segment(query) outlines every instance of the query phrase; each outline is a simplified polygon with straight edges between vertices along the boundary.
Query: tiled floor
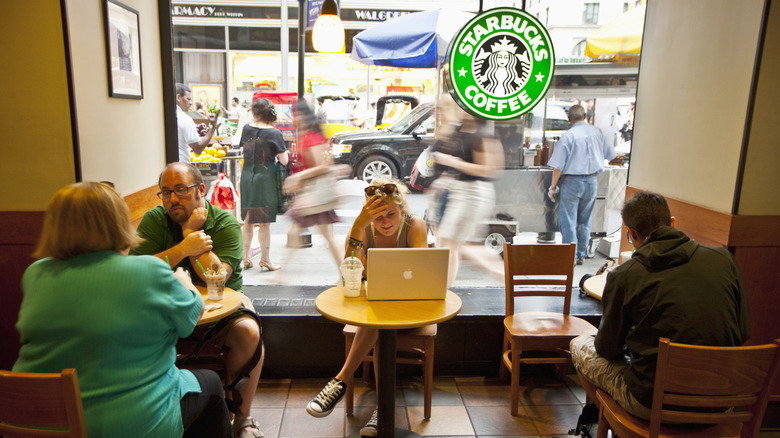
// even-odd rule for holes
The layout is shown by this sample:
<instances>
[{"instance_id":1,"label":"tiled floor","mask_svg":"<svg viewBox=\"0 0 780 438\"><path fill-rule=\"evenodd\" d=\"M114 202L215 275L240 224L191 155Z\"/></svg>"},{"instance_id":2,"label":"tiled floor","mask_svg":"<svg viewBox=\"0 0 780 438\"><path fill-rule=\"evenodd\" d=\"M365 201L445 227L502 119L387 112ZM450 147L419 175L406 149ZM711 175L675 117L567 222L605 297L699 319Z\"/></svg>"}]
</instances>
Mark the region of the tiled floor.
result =
<instances>
[{"instance_id":1,"label":"tiled floor","mask_svg":"<svg viewBox=\"0 0 780 438\"><path fill-rule=\"evenodd\" d=\"M567 437L567 431L575 426L585 399L585 394L574 375L567 375L563 383L554 376L539 375L522 380L519 417L509 415L509 385L492 378L476 377L435 377L431 420L425 421L422 417L422 381L414 378L399 378L396 394L396 427L411 430L425 436L460 438L472 437L487 438L493 437L538 438ZM345 415L345 404L343 399L327 418L314 418L305 412L305 406L323 387L328 379L261 379L251 412L268 438L281 438L358 437L360 429L370 417L376 404L376 392L359 377L355 381L355 412L351 415ZM762 432L759 438L780 438L780 432Z\"/></svg>"},{"instance_id":2,"label":"tiled floor","mask_svg":"<svg viewBox=\"0 0 780 438\"><path fill-rule=\"evenodd\" d=\"M584 391L577 385L575 376L567 376L565 383L554 377L536 376L525 381L520 396L520 416L512 417L509 413L509 386L494 378L472 377L435 377L431 420L425 421L422 417L422 381L414 378L399 379L396 395L396 427L412 430L424 436L465 437L565 437L570 428L574 427L584 401ZM327 379L318 379L262 379L253 405L253 414L268 438L331 437L358 436L360 429L370 417L376 403L376 392L360 378L355 378L355 412L351 415L345 415L345 404L343 399L329 417L316 419L305 412L305 406L323 387Z\"/></svg>"}]
</instances>

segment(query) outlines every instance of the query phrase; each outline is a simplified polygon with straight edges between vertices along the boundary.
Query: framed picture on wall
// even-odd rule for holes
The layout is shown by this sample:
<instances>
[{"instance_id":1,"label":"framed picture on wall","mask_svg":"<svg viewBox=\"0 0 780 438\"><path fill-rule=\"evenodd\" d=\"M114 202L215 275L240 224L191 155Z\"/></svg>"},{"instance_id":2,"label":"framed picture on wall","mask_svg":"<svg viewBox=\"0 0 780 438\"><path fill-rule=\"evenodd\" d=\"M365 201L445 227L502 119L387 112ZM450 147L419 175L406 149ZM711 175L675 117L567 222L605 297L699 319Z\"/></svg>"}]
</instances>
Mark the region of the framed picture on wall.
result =
<instances>
[{"instance_id":1,"label":"framed picture on wall","mask_svg":"<svg viewBox=\"0 0 780 438\"><path fill-rule=\"evenodd\" d=\"M139 29L139 12L115 0L104 0L104 18L106 50L108 73L109 96L117 98L138 99L143 99L141 56Z\"/></svg>"}]
</instances>

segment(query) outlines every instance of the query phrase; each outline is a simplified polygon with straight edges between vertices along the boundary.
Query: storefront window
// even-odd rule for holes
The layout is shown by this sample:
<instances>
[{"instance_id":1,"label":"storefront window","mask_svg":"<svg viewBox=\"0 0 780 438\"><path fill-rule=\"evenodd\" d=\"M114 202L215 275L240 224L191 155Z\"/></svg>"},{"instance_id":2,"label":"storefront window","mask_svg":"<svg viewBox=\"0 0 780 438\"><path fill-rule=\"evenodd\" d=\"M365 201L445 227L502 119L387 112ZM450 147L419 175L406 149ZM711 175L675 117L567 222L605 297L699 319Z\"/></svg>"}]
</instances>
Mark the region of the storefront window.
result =
<instances>
[{"instance_id":1,"label":"storefront window","mask_svg":"<svg viewBox=\"0 0 780 438\"><path fill-rule=\"evenodd\" d=\"M275 28L243 27L229 27L229 41L231 50L250 50L273 51L279 51L281 46L280 43L280 30Z\"/></svg>"},{"instance_id":2,"label":"storefront window","mask_svg":"<svg viewBox=\"0 0 780 438\"><path fill-rule=\"evenodd\" d=\"M174 48L193 49L225 49L225 34L223 26L174 26L174 35L173 40Z\"/></svg>"}]
</instances>

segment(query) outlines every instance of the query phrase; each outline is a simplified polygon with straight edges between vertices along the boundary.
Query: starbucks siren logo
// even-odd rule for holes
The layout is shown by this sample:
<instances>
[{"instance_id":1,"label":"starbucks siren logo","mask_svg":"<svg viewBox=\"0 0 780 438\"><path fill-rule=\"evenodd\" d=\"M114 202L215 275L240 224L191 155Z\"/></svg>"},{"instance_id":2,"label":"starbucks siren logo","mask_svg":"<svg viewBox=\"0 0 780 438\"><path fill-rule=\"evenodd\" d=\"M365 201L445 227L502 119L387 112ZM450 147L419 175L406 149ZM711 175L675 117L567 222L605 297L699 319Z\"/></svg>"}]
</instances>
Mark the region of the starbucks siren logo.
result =
<instances>
[{"instance_id":1,"label":"starbucks siren logo","mask_svg":"<svg viewBox=\"0 0 780 438\"><path fill-rule=\"evenodd\" d=\"M459 105L473 114L487 119L502 120L518 117L533 108L545 95L550 85L554 69L554 53L551 40L546 30L536 18L519 9L511 8L495 8L475 17L466 24L452 41L449 48L449 71L447 77L451 95Z\"/></svg>"}]
</instances>

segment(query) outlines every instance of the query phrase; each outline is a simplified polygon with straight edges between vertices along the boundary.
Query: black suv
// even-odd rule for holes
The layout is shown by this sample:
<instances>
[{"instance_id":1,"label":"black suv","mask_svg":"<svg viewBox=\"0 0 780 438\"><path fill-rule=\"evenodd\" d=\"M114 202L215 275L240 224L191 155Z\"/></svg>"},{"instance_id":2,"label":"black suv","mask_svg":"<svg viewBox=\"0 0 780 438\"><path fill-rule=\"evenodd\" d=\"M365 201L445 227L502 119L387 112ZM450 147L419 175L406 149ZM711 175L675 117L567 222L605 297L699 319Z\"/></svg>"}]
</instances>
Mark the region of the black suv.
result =
<instances>
[{"instance_id":1,"label":"black suv","mask_svg":"<svg viewBox=\"0 0 780 438\"><path fill-rule=\"evenodd\" d=\"M435 104L427 103L419 106L403 118L385 130L377 131L350 131L338 133L331 138L329 150L334 162L338 164L346 164L352 166L352 177L356 176L370 184L375 178L390 177L408 181L415 162L422 151L434 142L435 118Z\"/></svg>"}]
</instances>

